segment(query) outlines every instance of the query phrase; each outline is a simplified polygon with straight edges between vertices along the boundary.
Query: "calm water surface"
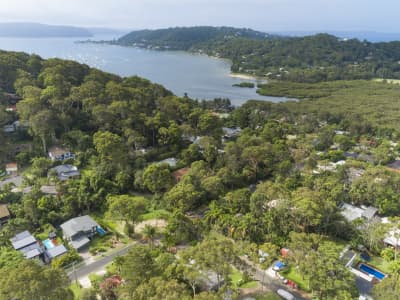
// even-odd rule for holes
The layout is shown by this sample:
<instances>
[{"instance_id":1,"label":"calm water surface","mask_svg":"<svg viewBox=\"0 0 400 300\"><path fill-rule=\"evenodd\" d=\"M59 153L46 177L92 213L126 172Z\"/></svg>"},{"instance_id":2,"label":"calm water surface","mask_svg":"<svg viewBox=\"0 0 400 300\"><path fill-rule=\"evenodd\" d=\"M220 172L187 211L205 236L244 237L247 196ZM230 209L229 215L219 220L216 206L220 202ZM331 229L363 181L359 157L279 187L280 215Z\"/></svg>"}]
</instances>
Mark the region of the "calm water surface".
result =
<instances>
[{"instance_id":1,"label":"calm water surface","mask_svg":"<svg viewBox=\"0 0 400 300\"><path fill-rule=\"evenodd\" d=\"M259 96L255 89L232 87L233 84L245 81L257 83L253 80L234 78L230 76L230 64L227 60L211 58L204 55L199 55L178 51L158 51L108 45L75 43L76 38L0 38L0 49L16 51L23 51L29 53L35 53L45 58L55 57L74 60L102 70L124 76L137 75L161 84L181 97L186 93L192 98L203 99L211 99L219 97L229 98L234 105L240 105L250 99L264 100L276 102L289 100L287 98ZM97 39L110 40L114 37L104 36Z\"/></svg>"}]
</instances>

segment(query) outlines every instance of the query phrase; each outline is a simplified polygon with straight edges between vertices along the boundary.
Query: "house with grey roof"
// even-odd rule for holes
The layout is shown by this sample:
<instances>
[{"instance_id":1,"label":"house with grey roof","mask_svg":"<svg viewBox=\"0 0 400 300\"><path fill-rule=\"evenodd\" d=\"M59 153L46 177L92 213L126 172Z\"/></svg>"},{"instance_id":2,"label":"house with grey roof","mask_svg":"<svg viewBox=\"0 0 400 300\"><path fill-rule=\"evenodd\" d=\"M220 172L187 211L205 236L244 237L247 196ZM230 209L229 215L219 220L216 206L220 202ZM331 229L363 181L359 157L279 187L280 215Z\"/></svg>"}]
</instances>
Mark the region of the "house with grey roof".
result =
<instances>
[{"instance_id":1,"label":"house with grey roof","mask_svg":"<svg viewBox=\"0 0 400 300\"><path fill-rule=\"evenodd\" d=\"M237 137L241 134L242 130L242 129L238 127L234 128L223 127L222 129L223 131L223 141L227 141L233 139Z\"/></svg>"},{"instance_id":2,"label":"house with grey roof","mask_svg":"<svg viewBox=\"0 0 400 300\"><path fill-rule=\"evenodd\" d=\"M24 258L30 259L41 258L42 255L44 251L43 247L39 244L37 240L33 237L29 231L24 231L11 238L10 240L12 245L14 249L19 251L26 257Z\"/></svg>"},{"instance_id":3,"label":"house with grey roof","mask_svg":"<svg viewBox=\"0 0 400 300\"><path fill-rule=\"evenodd\" d=\"M60 165L50 169L48 173L48 177L49 176L53 173L55 173L57 177L60 181L65 181L70 179L79 177L80 175L78 168L72 165L66 164L62 165Z\"/></svg>"},{"instance_id":4,"label":"house with grey roof","mask_svg":"<svg viewBox=\"0 0 400 300\"><path fill-rule=\"evenodd\" d=\"M68 241L72 247L79 251L88 245L93 237L98 231L99 226L90 216L86 215L71 219L68 221L60 225L63 232L64 239Z\"/></svg>"}]
</instances>

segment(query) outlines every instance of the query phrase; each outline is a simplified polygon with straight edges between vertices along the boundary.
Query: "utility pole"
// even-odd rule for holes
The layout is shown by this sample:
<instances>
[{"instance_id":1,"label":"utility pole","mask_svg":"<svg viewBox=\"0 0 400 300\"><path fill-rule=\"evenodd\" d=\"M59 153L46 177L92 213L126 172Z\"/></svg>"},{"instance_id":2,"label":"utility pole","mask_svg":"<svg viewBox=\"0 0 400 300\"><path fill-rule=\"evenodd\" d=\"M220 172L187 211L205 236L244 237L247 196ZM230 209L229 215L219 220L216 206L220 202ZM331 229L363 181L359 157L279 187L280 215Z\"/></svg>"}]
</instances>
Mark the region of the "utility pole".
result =
<instances>
[{"instance_id":1,"label":"utility pole","mask_svg":"<svg viewBox=\"0 0 400 300\"><path fill-rule=\"evenodd\" d=\"M73 263L73 271L75 279L76 286L77 284L78 286L78 282L76 273L75 264L75 260Z\"/></svg>"},{"instance_id":2,"label":"utility pole","mask_svg":"<svg viewBox=\"0 0 400 300\"><path fill-rule=\"evenodd\" d=\"M262 274L263 272L262 281L262 293L264 291L264 287L265 281L264 283L265 277L265 270L263 270Z\"/></svg>"}]
</instances>

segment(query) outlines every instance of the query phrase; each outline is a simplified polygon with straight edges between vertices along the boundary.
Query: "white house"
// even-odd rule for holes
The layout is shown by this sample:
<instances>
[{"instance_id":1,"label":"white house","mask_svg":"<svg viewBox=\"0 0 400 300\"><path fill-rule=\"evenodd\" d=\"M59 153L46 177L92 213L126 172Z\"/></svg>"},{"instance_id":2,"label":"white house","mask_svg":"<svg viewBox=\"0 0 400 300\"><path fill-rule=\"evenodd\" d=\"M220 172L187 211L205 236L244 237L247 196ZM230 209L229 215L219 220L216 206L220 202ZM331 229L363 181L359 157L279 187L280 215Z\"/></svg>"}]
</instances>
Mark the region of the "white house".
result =
<instances>
[{"instance_id":1,"label":"white house","mask_svg":"<svg viewBox=\"0 0 400 300\"><path fill-rule=\"evenodd\" d=\"M75 158L75 154L66 149L60 147L54 146L55 147L51 147L48 152L49 158L54 161L59 160L59 161L63 161L69 159L73 159Z\"/></svg>"},{"instance_id":2,"label":"white house","mask_svg":"<svg viewBox=\"0 0 400 300\"><path fill-rule=\"evenodd\" d=\"M18 170L18 168L17 163L13 162L14 163L10 163L6 164L6 172L8 175L15 174Z\"/></svg>"}]
</instances>

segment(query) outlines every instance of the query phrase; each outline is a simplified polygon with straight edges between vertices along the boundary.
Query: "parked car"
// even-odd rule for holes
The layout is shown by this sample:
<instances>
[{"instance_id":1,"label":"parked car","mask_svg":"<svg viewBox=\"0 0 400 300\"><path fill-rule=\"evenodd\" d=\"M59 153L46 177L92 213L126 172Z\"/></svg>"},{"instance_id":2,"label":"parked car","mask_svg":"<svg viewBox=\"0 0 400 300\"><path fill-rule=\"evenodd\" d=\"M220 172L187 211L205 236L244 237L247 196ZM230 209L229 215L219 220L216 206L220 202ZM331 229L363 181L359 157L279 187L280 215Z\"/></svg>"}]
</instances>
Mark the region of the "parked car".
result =
<instances>
[{"instance_id":1,"label":"parked car","mask_svg":"<svg viewBox=\"0 0 400 300\"><path fill-rule=\"evenodd\" d=\"M296 299L294 295L287 291L282 289L278 289L277 292L277 294L281 297L286 300L294 300Z\"/></svg>"}]
</instances>

